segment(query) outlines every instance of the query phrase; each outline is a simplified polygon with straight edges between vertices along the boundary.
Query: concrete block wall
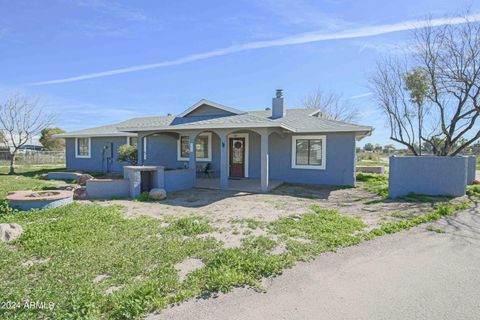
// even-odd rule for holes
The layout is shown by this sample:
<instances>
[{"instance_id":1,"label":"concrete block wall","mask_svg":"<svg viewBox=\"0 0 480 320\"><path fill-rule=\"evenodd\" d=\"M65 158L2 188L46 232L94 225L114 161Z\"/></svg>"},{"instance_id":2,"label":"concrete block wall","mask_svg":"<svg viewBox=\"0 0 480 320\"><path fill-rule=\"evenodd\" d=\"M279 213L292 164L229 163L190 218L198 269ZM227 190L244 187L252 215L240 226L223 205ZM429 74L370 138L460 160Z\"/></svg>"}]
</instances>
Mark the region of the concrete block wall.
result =
<instances>
[{"instance_id":1,"label":"concrete block wall","mask_svg":"<svg viewBox=\"0 0 480 320\"><path fill-rule=\"evenodd\" d=\"M453 157L422 156L420 157L409 156L403 157L396 157L394 156L390 158L389 177L389 195L392 199L404 196L410 193L429 195L435 196L436 195L461 196L465 195L466 191L467 179L468 158L463 156Z\"/></svg>"}]
</instances>

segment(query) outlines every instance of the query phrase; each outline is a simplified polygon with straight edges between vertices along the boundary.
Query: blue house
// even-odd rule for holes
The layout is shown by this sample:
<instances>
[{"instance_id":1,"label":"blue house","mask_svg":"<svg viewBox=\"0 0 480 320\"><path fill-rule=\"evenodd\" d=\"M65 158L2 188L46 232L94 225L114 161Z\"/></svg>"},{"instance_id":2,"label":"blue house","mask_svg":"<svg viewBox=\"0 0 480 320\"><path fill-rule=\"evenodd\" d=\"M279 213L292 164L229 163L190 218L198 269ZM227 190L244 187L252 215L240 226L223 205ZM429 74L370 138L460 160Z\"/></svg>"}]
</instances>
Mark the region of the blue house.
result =
<instances>
[{"instance_id":1,"label":"blue house","mask_svg":"<svg viewBox=\"0 0 480 320\"><path fill-rule=\"evenodd\" d=\"M355 185L355 143L372 132L372 127L358 125L327 119L319 110L309 109L286 109L282 90L278 90L270 108L258 111L243 111L203 99L178 115L136 118L112 125L104 126L56 135L66 139L66 158L68 170L83 171L115 171L122 172L127 163L121 163L116 160L118 147L126 143L138 146L139 166L161 166L168 170L189 168L193 185L204 183L209 186L227 189L239 181L248 181L253 184L257 184L260 191L267 191L281 182L326 185L351 186Z\"/></svg>"}]
</instances>

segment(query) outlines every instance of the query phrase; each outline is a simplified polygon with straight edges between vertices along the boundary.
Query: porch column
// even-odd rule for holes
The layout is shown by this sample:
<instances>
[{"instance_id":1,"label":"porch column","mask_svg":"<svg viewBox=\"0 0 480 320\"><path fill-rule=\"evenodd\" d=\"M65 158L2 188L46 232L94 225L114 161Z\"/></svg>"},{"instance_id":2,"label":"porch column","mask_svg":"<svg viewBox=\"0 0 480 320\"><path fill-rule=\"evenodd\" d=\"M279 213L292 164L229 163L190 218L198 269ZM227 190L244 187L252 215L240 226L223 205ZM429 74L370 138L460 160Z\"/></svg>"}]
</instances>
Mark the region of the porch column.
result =
<instances>
[{"instance_id":1,"label":"porch column","mask_svg":"<svg viewBox=\"0 0 480 320\"><path fill-rule=\"evenodd\" d=\"M268 129L265 129L265 130L261 132L261 190L262 192L266 192L268 191L269 183L269 150L268 152L269 144L269 133Z\"/></svg>"},{"instance_id":2,"label":"porch column","mask_svg":"<svg viewBox=\"0 0 480 320\"><path fill-rule=\"evenodd\" d=\"M193 185L197 184L196 183L196 138L198 134L199 133L189 133L189 168L193 170Z\"/></svg>"},{"instance_id":3,"label":"porch column","mask_svg":"<svg viewBox=\"0 0 480 320\"><path fill-rule=\"evenodd\" d=\"M228 141L227 139L228 133L227 131L220 131L222 132L217 132L220 138L220 187L223 191L224 190L228 189L228 175L229 168L227 151Z\"/></svg>"},{"instance_id":4,"label":"porch column","mask_svg":"<svg viewBox=\"0 0 480 320\"><path fill-rule=\"evenodd\" d=\"M137 146L137 150L138 162L137 160L138 165L143 165L144 163L143 151L144 147L144 136L140 134L138 134Z\"/></svg>"}]
</instances>

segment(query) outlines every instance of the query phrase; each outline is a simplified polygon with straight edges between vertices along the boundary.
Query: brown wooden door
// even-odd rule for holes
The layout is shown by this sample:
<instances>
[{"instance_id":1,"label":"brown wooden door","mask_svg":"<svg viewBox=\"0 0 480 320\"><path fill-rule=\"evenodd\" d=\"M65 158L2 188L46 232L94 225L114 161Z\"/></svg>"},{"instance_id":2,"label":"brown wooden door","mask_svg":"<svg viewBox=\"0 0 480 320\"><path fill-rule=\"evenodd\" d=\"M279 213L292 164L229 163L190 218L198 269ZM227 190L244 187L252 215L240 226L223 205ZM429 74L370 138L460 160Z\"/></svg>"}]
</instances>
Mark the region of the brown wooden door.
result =
<instances>
[{"instance_id":1,"label":"brown wooden door","mask_svg":"<svg viewBox=\"0 0 480 320\"><path fill-rule=\"evenodd\" d=\"M229 162L230 168L230 177L245 177L245 138L229 138L229 154L230 164Z\"/></svg>"}]
</instances>

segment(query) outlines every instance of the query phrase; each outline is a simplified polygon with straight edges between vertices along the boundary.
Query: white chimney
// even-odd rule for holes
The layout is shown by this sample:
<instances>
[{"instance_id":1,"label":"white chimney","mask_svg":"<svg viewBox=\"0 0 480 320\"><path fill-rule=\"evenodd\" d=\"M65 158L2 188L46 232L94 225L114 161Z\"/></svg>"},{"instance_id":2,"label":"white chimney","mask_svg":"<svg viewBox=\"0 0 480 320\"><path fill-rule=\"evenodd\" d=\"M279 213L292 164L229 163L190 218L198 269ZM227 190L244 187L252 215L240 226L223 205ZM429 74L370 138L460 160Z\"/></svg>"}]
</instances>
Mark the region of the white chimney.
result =
<instances>
[{"instance_id":1,"label":"white chimney","mask_svg":"<svg viewBox=\"0 0 480 320\"><path fill-rule=\"evenodd\" d=\"M272 99L272 119L276 119L281 118L285 115L286 112L285 107L283 94L283 90L281 89L277 89L276 92L276 97Z\"/></svg>"}]
</instances>

